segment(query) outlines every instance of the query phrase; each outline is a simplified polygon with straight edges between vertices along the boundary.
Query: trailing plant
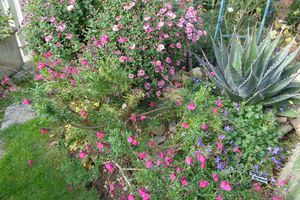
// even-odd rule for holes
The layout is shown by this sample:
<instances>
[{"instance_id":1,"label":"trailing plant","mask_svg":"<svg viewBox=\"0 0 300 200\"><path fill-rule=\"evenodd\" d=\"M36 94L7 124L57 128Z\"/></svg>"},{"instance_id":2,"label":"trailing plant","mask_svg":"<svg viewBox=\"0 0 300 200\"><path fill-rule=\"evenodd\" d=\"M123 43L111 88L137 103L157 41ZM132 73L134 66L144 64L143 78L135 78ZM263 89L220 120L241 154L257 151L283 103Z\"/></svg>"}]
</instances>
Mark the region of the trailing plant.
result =
<instances>
[{"instance_id":1,"label":"trailing plant","mask_svg":"<svg viewBox=\"0 0 300 200\"><path fill-rule=\"evenodd\" d=\"M210 76L212 81L215 82L219 89L231 99L235 101L244 101L250 104L254 104L262 102L264 106L270 106L289 100L289 99L298 97L298 93L300 89L299 83L293 82L299 73L300 63L292 63L293 59L298 55L299 48L294 52L290 54L289 53L293 43L291 43L282 50L278 52L277 46L280 40L280 36L273 42L269 34L258 46L255 34L249 35L247 40L242 46L240 39L235 36L231 37L230 46L226 47L222 41L218 44L214 44L214 50L217 63L216 67L209 65Z\"/></svg>"}]
</instances>

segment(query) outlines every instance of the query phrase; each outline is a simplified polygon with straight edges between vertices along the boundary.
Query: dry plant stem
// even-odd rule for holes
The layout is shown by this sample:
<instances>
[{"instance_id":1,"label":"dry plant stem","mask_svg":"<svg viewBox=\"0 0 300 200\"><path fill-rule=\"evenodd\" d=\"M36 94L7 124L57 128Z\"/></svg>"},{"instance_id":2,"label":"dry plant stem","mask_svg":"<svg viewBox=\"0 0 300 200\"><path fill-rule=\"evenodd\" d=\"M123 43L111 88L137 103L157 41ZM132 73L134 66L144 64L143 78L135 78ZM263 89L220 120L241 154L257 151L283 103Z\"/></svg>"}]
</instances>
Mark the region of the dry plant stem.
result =
<instances>
[{"instance_id":1,"label":"dry plant stem","mask_svg":"<svg viewBox=\"0 0 300 200\"><path fill-rule=\"evenodd\" d=\"M119 170L121 175L127 183L129 186L130 188L131 186L131 184L125 175L123 169L118 163L114 161L109 161L111 162L105 162L102 164L107 164L113 162L111 163L115 163L114 164Z\"/></svg>"}]
</instances>

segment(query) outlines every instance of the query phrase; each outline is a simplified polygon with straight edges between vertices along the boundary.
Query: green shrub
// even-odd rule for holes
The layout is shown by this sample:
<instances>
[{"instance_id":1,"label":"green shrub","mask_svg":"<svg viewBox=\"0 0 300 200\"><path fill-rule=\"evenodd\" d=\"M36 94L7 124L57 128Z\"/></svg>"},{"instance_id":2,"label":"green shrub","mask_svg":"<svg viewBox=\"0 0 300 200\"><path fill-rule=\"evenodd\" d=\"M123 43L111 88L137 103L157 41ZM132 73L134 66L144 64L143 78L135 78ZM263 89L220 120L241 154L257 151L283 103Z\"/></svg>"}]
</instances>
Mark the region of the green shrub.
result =
<instances>
[{"instance_id":1,"label":"green shrub","mask_svg":"<svg viewBox=\"0 0 300 200\"><path fill-rule=\"evenodd\" d=\"M0 11L0 41L1 41L12 34L12 30L10 26L9 27L9 22L12 18L9 16L3 13L1 9Z\"/></svg>"}]
</instances>

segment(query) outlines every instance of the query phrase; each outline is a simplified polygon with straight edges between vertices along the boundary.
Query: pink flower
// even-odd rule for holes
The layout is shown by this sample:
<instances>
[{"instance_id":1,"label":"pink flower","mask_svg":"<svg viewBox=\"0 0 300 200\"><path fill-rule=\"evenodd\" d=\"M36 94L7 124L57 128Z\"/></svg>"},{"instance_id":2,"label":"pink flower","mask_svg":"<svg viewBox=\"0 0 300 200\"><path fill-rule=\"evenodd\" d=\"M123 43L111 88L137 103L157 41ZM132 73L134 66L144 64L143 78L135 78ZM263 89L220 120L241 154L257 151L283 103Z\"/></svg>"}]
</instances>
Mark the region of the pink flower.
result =
<instances>
[{"instance_id":1,"label":"pink flower","mask_svg":"<svg viewBox=\"0 0 300 200\"><path fill-rule=\"evenodd\" d=\"M43 128L41 130L40 128L40 133L43 134L48 134L49 133L49 129Z\"/></svg>"},{"instance_id":2,"label":"pink flower","mask_svg":"<svg viewBox=\"0 0 300 200\"><path fill-rule=\"evenodd\" d=\"M32 168L33 160L28 160L27 163L30 168L31 166Z\"/></svg>"},{"instance_id":3,"label":"pink flower","mask_svg":"<svg viewBox=\"0 0 300 200\"><path fill-rule=\"evenodd\" d=\"M201 129L204 131L207 131L208 130L208 126L204 123L201 125Z\"/></svg>"},{"instance_id":4,"label":"pink flower","mask_svg":"<svg viewBox=\"0 0 300 200\"><path fill-rule=\"evenodd\" d=\"M104 133L102 131L98 131L96 134L99 139L104 139Z\"/></svg>"},{"instance_id":5,"label":"pink flower","mask_svg":"<svg viewBox=\"0 0 300 200\"><path fill-rule=\"evenodd\" d=\"M282 187L286 185L287 183L288 182L284 180L280 180L278 183L279 186Z\"/></svg>"},{"instance_id":6,"label":"pink flower","mask_svg":"<svg viewBox=\"0 0 300 200\"><path fill-rule=\"evenodd\" d=\"M227 191L231 191L232 189L230 183L231 182L225 181L221 181L221 184L220 185L223 190Z\"/></svg>"},{"instance_id":7,"label":"pink flower","mask_svg":"<svg viewBox=\"0 0 300 200\"><path fill-rule=\"evenodd\" d=\"M206 157L204 156L202 156L198 154L196 156L199 162L200 161L202 163L206 162Z\"/></svg>"},{"instance_id":8,"label":"pink flower","mask_svg":"<svg viewBox=\"0 0 300 200\"><path fill-rule=\"evenodd\" d=\"M219 194L216 200L223 200L221 194Z\"/></svg>"},{"instance_id":9,"label":"pink flower","mask_svg":"<svg viewBox=\"0 0 300 200\"><path fill-rule=\"evenodd\" d=\"M145 189L143 188L141 188L138 190L140 197L142 197L143 200L150 200L150 196L149 192Z\"/></svg>"},{"instance_id":10,"label":"pink flower","mask_svg":"<svg viewBox=\"0 0 300 200\"><path fill-rule=\"evenodd\" d=\"M128 57L124 56L120 56L119 60L121 61L119 62L126 62L128 59Z\"/></svg>"},{"instance_id":11,"label":"pink flower","mask_svg":"<svg viewBox=\"0 0 300 200\"><path fill-rule=\"evenodd\" d=\"M73 36L73 34L69 33L67 33L66 36L67 39L71 39Z\"/></svg>"},{"instance_id":12,"label":"pink flower","mask_svg":"<svg viewBox=\"0 0 300 200\"><path fill-rule=\"evenodd\" d=\"M143 122L147 117L145 115L141 115L140 117L140 121Z\"/></svg>"},{"instance_id":13,"label":"pink flower","mask_svg":"<svg viewBox=\"0 0 300 200\"><path fill-rule=\"evenodd\" d=\"M196 106L194 103L190 103L187 107L188 110L195 110Z\"/></svg>"},{"instance_id":14,"label":"pink flower","mask_svg":"<svg viewBox=\"0 0 300 200\"><path fill-rule=\"evenodd\" d=\"M38 74L37 76L36 74L35 80L38 81L43 79L43 78L42 74Z\"/></svg>"},{"instance_id":15,"label":"pink flower","mask_svg":"<svg viewBox=\"0 0 300 200\"><path fill-rule=\"evenodd\" d=\"M81 61L81 65L83 65L83 66L88 64L88 61L86 59L82 59Z\"/></svg>"},{"instance_id":16,"label":"pink flower","mask_svg":"<svg viewBox=\"0 0 300 200\"><path fill-rule=\"evenodd\" d=\"M24 105L30 105L32 102L27 98L25 98L22 103Z\"/></svg>"},{"instance_id":17,"label":"pink flower","mask_svg":"<svg viewBox=\"0 0 300 200\"><path fill-rule=\"evenodd\" d=\"M146 157L147 156L145 152L143 152L138 155L139 159L144 160Z\"/></svg>"},{"instance_id":18,"label":"pink flower","mask_svg":"<svg viewBox=\"0 0 300 200\"><path fill-rule=\"evenodd\" d=\"M178 106L182 106L182 102L180 101L178 101L177 104Z\"/></svg>"},{"instance_id":19,"label":"pink flower","mask_svg":"<svg viewBox=\"0 0 300 200\"><path fill-rule=\"evenodd\" d=\"M217 148L218 150L222 150L223 148L223 144L219 142L217 144Z\"/></svg>"},{"instance_id":20,"label":"pink flower","mask_svg":"<svg viewBox=\"0 0 300 200\"><path fill-rule=\"evenodd\" d=\"M253 189L258 192L262 192L262 189L259 183L257 182L253 184Z\"/></svg>"},{"instance_id":21,"label":"pink flower","mask_svg":"<svg viewBox=\"0 0 300 200\"><path fill-rule=\"evenodd\" d=\"M217 173L213 173L212 175L214 182L217 182L218 181L220 177Z\"/></svg>"},{"instance_id":22,"label":"pink flower","mask_svg":"<svg viewBox=\"0 0 300 200\"><path fill-rule=\"evenodd\" d=\"M151 107L149 108L154 108L155 107L155 103L154 102L150 102L149 106Z\"/></svg>"},{"instance_id":23,"label":"pink flower","mask_svg":"<svg viewBox=\"0 0 300 200\"><path fill-rule=\"evenodd\" d=\"M200 180L199 185L200 188L204 188L208 187L209 183L209 182L204 180Z\"/></svg>"},{"instance_id":24,"label":"pink flower","mask_svg":"<svg viewBox=\"0 0 300 200\"><path fill-rule=\"evenodd\" d=\"M138 141L135 139L134 141L133 139L132 145L137 146L138 145Z\"/></svg>"},{"instance_id":25,"label":"pink flower","mask_svg":"<svg viewBox=\"0 0 300 200\"><path fill-rule=\"evenodd\" d=\"M48 58L52 56L52 53L51 52L47 52L45 55L46 58Z\"/></svg>"},{"instance_id":26,"label":"pink flower","mask_svg":"<svg viewBox=\"0 0 300 200\"><path fill-rule=\"evenodd\" d=\"M136 48L136 44L131 44L129 47L129 49L134 50Z\"/></svg>"},{"instance_id":27,"label":"pink flower","mask_svg":"<svg viewBox=\"0 0 300 200\"><path fill-rule=\"evenodd\" d=\"M150 83L145 83L145 87L148 91L149 90L151 86L150 87Z\"/></svg>"},{"instance_id":28,"label":"pink flower","mask_svg":"<svg viewBox=\"0 0 300 200\"><path fill-rule=\"evenodd\" d=\"M161 51L165 49L165 46L163 44L159 44L157 47L157 51L161 52Z\"/></svg>"},{"instance_id":29,"label":"pink flower","mask_svg":"<svg viewBox=\"0 0 300 200\"><path fill-rule=\"evenodd\" d=\"M148 142L148 146L151 147L153 147L155 144L155 142L151 140Z\"/></svg>"},{"instance_id":30,"label":"pink flower","mask_svg":"<svg viewBox=\"0 0 300 200\"><path fill-rule=\"evenodd\" d=\"M103 149L104 148L104 144L102 142L98 142L97 148L98 146L99 149Z\"/></svg>"},{"instance_id":31,"label":"pink flower","mask_svg":"<svg viewBox=\"0 0 300 200\"><path fill-rule=\"evenodd\" d=\"M107 163L106 162L105 167L110 173L113 173L114 169L114 167L112 163Z\"/></svg>"},{"instance_id":32,"label":"pink flower","mask_svg":"<svg viewBox=\"0 0 300 200\"><path fill-rule=\"evenodd\" d=\"M119 37L118 42L120 43L124 43L128 42L128 41L127 37Z\"/></svg>"},{"instance_id":33,"label":"pink flower","mask_svg":"<svg viewBox=\"0 0 300 200\"><path fill-rule=\"evenodd\" d=\"M174 173L173 172L170 176L171 180L174 181L176 177L176 174Z\"/></svg>"},{"instance_id":34,"label":"pink flower","mask_svg":"<svg viewBox=\"0 0 300 200\"><path fill-rule=\"evenodd\" d=\"M87 154L86 152L82 151L81 151L79 155L80 158L83 159L84 159Z\"/></svg>"},{"instance_id":35,"label":"pink flower","mask_svg":"<svg viewBox=\"0 0 300 200\"><path fill-rule=\"evenodd\" d=\"M188 156L187 156L185 160L185 161L187 165L191 165L193 162L193 158Z\"/></svg>"},{"instance_id":36,"label":"pink flower","mask_svg":"<svg viewBox=\"0 0 300 200\"><path fill-rule=\"evenodd\" d=\"M131 114L131 121L135 123L137 121L137 117L136 114Z\"/></svg>"},{"instance_id":37,"label":"pink flower","mask_svg":"<svg viewBox=\"0 0 300 200\"><path fill-rule=\"evenodd\" d=\"M166 61L168 64L172 63L172 61L170 57L168 57L167 56Z\"/></svg>"},{"instance_id":38,"label":"pink flower","mask_svg":"<svg viewBox=\"0 0 300 200\"><path fill-rule=\"evenodd\" d=\"M178 49L181 49L182 47L181 43L177 43L176 46Z\"/></svg>"},{"instance_id":39,"label":"pink flower","mask_svg":"<svg viewBox=\"0 0 300 200\"><path fill-rule=\"evenodd\" d=\"M130 143L132 143L134 139L134 138L135 137L131 136L126 140Z\"/></svg>"},{"instance_id":40,"label":"pink flower","mask_svg":"<svg viewBox=\"0 0 300 200\"><path fill-rule=\"evenodd\" d=\"M120 24L116 24L118 25L114 25L112 29L114 32L119 31L120 27Z\"/></svg>"},{"instance_id":41,"label":"pink flower","mask_svg":"<svg viewBox=\"0 0 300 200\"><path fill-rule=\"evenodd\" d=\"M50 35L46 35L48 36L44 36L46 37L44 38L46 42L50 42L52 40L52 36Z\"/></svg>"},{"instance_id":42,"label":"pink flower","mask_svg":"<svg viewBox=\"0 0 300 200\"><path fill-rule=\"evenodd\" d=\"M185 186L189 185L188 184L188 182L186 178L185 177L181 177L183 178L180 178L181 183Z\"/></svg>"},{"instance_id":43,"label":"pink flower","mask_svg":"<svg viewBox=\"0 0 300 200\"><path fill-rule=\"evenodd\" d=\"M189 128L189 124L187 122L183 122L181 125L183 128L188 129Z\"/></svg>"},{"instance_id":44,"label":"pink flower","mask_svg":"<svg viewBox=\"0 0 300 200\"><path fill-rule=\"evenodd\" d=\"M133 79L134 78L134 74L129 74L128 77L129 79Z\"/></svg>"},{"instance_id":45,"label":"pink flower","mask_svg":"<svg viewBox=\"0 0 300 200\"><path fill-rule=\"evenodd\" d=\"M153 167L153 161L152 160L148 160L148 162L147 160L145 164L146 168L150 168Z\"/></svg>"},{"instance_id":46,"label":"pink flower","mask_svg":"<svg viewBox=\"0 0 300 200\"><path fill-rule=\"evenodd\" d=\"M40 70L44 68L45 66L45 64L41 62L39 62L38 65L38 69Z\"/></svg>"},{"instance_id":47,"label":"pink flower","mask_svg":"<svg viewBox=\"0 0 300 200\"><path fill-rule=\"evenodd\" d=\"M87 112L86 111L82 109L81 111L80 109L80 115L83 117L87 117Z\"/></svg>"},{"instance_id":48,"label":"pink flower","mask_svg":"<svg viewBox=\"0 0 300 200\"><path fill-rule=\"evenodd\" d=\"M121 20L122 16L117 16L116 19L117 21Z\"/></svg>"},{"instance_id":49,"label":"pink flower","mask_svg":"<svg viewBox=\"0 0 300 200\"><path fill-rule=\"evenodd\" d=\"M135 200L135 196L133 194L129 194L128 196L128 200Z\"/></svg>"}]
</instances>

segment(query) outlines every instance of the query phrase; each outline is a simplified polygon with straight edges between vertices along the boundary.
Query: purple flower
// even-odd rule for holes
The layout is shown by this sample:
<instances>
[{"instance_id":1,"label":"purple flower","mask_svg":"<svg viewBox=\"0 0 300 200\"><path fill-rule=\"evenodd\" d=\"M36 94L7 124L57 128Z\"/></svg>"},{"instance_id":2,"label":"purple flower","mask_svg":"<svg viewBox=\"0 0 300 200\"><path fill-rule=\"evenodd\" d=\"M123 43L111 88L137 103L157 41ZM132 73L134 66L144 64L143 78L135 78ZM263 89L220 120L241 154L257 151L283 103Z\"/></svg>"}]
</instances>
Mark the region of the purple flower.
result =
<instances>
[{"instance_id":1,"label":"purple flower","mask_svg":"<svg viewBox=\"0 0 300 200\"><path fill-rule=\"evenodd\" d=\"M227 125L229 126L225 126L224 129L225 131L229 132L233 132L234 130L231 126Z\"/></svg>"},{"instance_id":2,"label":"purple flower","mask_svg":"<svg viewBox=\"0 0 300 200\"><path fill-rule=\"evenodd\" d=\"M223 113L224 117L227 117L229 113L226 109Z\"/></svg>"},{"instance_id":3,"label":"purple flower","mask_svg":"<svg viewBox=\"0 0 300 200\"><path fill-rule=\"evenodd\" d=\"M218 137L221 141L222 140L227 139L225 138L227 137L223 134Z\"/></svg>"},{"instance_id":4,"label":"purple flower","mask_svg":"<svg viewBox=\"0 0 300 200\"><path fill-rule=\"evenodd\" d=\"M200 138L198 138L197 142L197 146L200 146L198 147L203 146L202 140L201 136Z\"/></svg>"}]
</instances>

